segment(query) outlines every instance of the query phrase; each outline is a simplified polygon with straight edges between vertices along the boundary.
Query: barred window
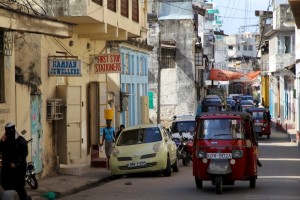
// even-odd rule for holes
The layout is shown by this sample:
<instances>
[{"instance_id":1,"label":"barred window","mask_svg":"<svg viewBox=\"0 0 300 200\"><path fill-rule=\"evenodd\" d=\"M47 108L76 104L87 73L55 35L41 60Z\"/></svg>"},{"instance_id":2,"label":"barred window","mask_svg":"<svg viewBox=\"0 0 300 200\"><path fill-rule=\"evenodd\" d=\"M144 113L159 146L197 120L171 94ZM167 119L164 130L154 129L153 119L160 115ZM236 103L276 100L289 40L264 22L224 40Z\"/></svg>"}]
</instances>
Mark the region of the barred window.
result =
<instances>
[{"instance_id":1,"label":"barred window","mask_svg":"<svg viewBox=\"0 0 300 200\"><path fill-rule=\"evenodd\" d=\"M132 0L132 20L136 22L139 22L139 1L137 0Z\"/></svg>"},{"instance_id":2,"label":"barred window","mask_svg":"<svg viewBox=\"0 0 300 200\"><path fill-rule=\"evenodd\" d=\"M116 0L107 0L107 8L112 11L116 12Z\"/></svg>"},{"instance_id":3,"label":"barred window","mask_svg":"<svg viewBox=\"0 0 300 200\"><path fill-rule=\"evenodd\" d=\"M101 6L102 6L102 0L92 0L92 2L93 2Z\"/></svg>"},{"instance_id":4,"label":"barred window","mask_svg":"<svg viewBox=\"0 0 300 200\"><path fill-rule=\"evenodd\" d=\"M128 0L121 0L121 15L128 18L129 14L128 10L129 8L129 4Z\"/></svg>"},{"instance_id":5,"label":"barred window","mask_svg":"<svg viewBox=\"0 0 300 200\"><path fill-rule=\"evenodd\" d=\"M175 49L170 49L162 48L161 51L161 66L162 70L164 67L165 69L168 68L175 68L175 56L176 54Z\"/></svg>"}]
</instances>

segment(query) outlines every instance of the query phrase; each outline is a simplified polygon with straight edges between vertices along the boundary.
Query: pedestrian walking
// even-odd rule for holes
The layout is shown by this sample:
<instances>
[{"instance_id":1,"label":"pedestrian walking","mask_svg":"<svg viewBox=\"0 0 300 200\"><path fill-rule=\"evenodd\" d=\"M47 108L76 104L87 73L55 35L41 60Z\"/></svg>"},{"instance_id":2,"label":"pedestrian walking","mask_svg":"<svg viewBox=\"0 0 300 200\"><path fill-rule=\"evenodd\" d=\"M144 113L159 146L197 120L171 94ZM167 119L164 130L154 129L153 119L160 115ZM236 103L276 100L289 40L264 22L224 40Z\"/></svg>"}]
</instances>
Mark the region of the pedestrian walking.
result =
<instances>
[{"instance_id":1,"label":"pedestrian walking","mask_svg":"<svg viewBox=\"0 0 300 200\"><path fill-rule=\"evenodd\" d=\"M112 120L108 119L106 121L106 125L108 125L104 128L103 129L103 133L102 140L100 144L100 146L105 145L105 152L107 159L107 169L109 170L110 168L109 159L112 153L113 149L113 145L116 139L115 133L115 129L112 127L111 126Z\"/></svg>"}]
</instances>

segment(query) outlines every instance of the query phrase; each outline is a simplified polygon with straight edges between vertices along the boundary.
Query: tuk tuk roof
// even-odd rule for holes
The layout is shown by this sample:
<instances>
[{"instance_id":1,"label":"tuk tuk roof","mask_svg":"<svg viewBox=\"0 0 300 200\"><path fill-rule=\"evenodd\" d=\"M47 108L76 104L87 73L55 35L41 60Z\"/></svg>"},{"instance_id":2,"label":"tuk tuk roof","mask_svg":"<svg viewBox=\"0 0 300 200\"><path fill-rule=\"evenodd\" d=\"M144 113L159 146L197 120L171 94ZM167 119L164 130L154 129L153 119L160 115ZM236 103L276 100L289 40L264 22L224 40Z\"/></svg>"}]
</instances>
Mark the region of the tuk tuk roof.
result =
<instances>
[{"instance_id":1,"label":"tuk tuk roof","mask_svg":"<svg viewBox=\"0 0 300 200\"><path fill-rule=\"evenodd\" d=\"M202 113L196 117L199 118L221 118L232 117L236 117L240 118L244 120L252 120L252 115L248 113L244 112L236 111L217 111L213 112L206 112Z\"/></svg>"}]
</instances>

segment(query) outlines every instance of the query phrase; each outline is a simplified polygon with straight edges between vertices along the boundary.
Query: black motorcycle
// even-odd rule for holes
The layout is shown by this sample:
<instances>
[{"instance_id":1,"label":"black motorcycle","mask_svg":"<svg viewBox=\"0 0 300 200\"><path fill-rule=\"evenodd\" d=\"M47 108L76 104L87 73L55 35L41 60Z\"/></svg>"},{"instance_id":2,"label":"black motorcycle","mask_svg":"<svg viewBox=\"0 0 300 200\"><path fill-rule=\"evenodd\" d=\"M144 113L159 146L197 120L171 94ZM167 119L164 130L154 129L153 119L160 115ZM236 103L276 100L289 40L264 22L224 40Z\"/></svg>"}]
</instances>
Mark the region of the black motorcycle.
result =
<instances>
[{"instance_id":1,"label":"black motorcycle","mask_svg":"<svg viewBox=\"0 0 300 200\"><path fill-rule=\"evenodd\" d=\"M174 140L177 146L177 157L178 159L182 159L182 164L185 166L189 165L189 164L192 159L192 155L189 149L188 144L191 142L186 138L174 138Z\"/></svg>"},{"instance_id":2,"label":"black motorcycle","mask_svg":"<svg viewBox=\"0 0 300 200\"><path fill-rule=\"evenodd\" d=\"M28 162L27 165L26 173L25 175L25 179L27 183L31 188L35 190L36 189L38 188L38 182L36 178L36 176L34 162ZM27 143L32 142L32 139L31 139L27 141Z\"/></svg>"}]
</instances>

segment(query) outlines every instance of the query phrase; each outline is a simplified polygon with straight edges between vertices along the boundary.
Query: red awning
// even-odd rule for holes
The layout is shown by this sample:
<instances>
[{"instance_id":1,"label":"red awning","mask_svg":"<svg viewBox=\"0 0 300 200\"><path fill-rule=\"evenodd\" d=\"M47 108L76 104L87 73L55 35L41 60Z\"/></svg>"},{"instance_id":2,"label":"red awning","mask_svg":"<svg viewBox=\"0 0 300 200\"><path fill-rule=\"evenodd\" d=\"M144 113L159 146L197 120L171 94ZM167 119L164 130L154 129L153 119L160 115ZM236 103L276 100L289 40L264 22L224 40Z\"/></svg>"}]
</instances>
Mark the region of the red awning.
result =
<instances>
[{"instance_id":1,"label":"red awning","mask_svg":"<svg viewBox=\"0 0 300 200\"><path fill-rule=\"evenodd\" d=\"M236 72L229 71L227 70L222 70L213 68L210 70L210 74L209 79L212 80L223 81L227 81L231 80L238 79L243 76L243 74Z\"/></svg>"}]
</instances>

